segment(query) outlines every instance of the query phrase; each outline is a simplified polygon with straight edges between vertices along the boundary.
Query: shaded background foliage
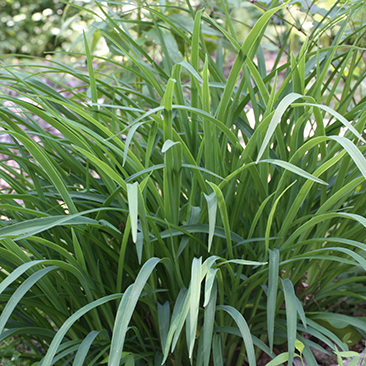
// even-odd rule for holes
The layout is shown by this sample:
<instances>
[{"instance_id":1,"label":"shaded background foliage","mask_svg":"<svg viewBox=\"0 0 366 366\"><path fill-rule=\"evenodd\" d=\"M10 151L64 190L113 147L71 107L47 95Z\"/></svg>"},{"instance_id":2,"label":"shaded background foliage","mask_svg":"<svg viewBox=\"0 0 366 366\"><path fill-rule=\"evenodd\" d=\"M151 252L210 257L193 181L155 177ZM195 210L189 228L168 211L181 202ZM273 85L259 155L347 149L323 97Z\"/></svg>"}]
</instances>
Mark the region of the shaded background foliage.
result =
<instances>
[{"instance_id":1,"label":"shaded background foliage","mask_svg":"<svg viewBox=\"0 0 366 366\"><path fill-rule=\"evenodd\" d=\"M64 2L57 0L1 0L0 5L0 52L3 54L18 54L38 56L44 57L46 52L64 51L69 47L75 38L86 25L89 19L86 19L85 15L81 14L74 8L69 6ZM83 5L84 1L74 1L73 4Z\"/></svg>"},{"instance_id":2,"label":"shaded background foliage","mask_svg":"<svg viewBox=\"0 0 366 366\"><path fill-rule=\"evenodd\" d=\"M2 0L0 4L0 51L3 55L7 53L30 54L40 56L45 52L57 49L67 39L64 37L56 38L60 31L62 20L62 15L66 5L56 0L39 0L35 1L31 0Z\"/></svg>"},{"instance_id":3,"label":"shaded background foliage","mask_svg":"<svg viewBox=\"0 0 366 366\"><path fill-rule=\"evenodd\" d=\"M81 11L69 6L65 2L58 0L0 0L0 53L5 54L19 54L45 57L45 52L62 51L68 50L82 30L87 30L92 21L88 13ZM324 16L334 2L327 0L314 1L306 0L297 0L292 3L297 7L292 7L290 12L282 9L273 19L273 24L281 26L297 25L300 31L305 33L313 24L309 16ZM278 1L227 0L223 3L229 4L230 12L233 22L233 28L236 32L239 41L243 41L250 29L262 13L262 9L267 8ZM225 12L222 1L205 0L191 1L195 10L206 8L212 17L219 19ZM185 1L140 1L141 6L145 3L170 6L184 5ZM90 1L71 0L70 3L83 7L96 9L95 3ZM279 45L272 42L263 42L262 46L272 51ZM182 16L181 11L171 8L169 12ZM277 31L273 29L268 36L273 36ZM124 1L123 4L135 3L131 1ZM304 20L308 21L304 27Z\"/></svg>"}]
</instances>

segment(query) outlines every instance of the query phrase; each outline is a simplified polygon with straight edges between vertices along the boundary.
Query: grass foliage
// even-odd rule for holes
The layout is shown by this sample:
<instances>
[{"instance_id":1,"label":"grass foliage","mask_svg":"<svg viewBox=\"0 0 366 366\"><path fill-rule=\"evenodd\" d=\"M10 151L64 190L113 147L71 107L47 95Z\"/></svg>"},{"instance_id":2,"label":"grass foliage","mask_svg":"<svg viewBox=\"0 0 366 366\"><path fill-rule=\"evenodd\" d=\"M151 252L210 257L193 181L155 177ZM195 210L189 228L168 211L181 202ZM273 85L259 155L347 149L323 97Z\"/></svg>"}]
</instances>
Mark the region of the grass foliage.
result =
<instances>
[{"instance_id":1,"label":"grass foliage","mask_svg":"<svg viewBox=\"0 0 366 366\"><path fill-rule=\"evenodd\" d=\"M273 6L262 15L241 45L237 40L227 3L223 1L224 17L220 23L201 10L196 12L187 0L187 6L143 6L120 13L112 1L98 8L94 27L83 36L87 68L57 62L26 68L3 64L0 73L1 84L13 93L1 93L0 133L11 135L11 141L0 145L2 155L0 176L8 184L1 189L0 256L0 341L12 342L20 335L31 351L20 356L38 365L215 365L254 365L264 352L274 359L276 349L287 351L270 364L289 362L299 353L310 366L318 365L310 346L326 352L325 345L338 352L348 352L347 343L365 336L366 320L337 312L337 305L346 298L365 303L366 235L366 169L364 132L366 120L366 100L364 96L365 61L362 46L366 26L352 29L348 12L336 6L313 27L300 51L292 52L284 41L272 70L267 70L261 45L271 18L286 11L286 4ZM88 39L97 34L104 37L113 55L107 58L91 54ZM321 39L331 29L335 35L328 47L321 47ZM228 51L237 54L230 70L224 67ZM70 87L64 80L78 79L77 87ZM282 35L286 40L294 30L290 26Z\"/></svg>"}]
</instances>

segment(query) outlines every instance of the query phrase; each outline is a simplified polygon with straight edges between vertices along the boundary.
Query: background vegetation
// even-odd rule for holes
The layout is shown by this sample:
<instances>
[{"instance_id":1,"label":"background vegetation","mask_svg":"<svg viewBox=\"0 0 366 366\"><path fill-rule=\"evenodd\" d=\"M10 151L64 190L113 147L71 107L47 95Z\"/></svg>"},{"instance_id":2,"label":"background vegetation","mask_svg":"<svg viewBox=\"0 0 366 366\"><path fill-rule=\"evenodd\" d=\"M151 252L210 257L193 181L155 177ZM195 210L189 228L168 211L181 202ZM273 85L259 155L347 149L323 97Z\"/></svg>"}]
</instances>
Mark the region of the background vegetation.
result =
<instances>
[{"instance_id":1,"label":"background vegetation","mask_svg":"<svg viewBox=\"0 0 366 366\"><path fill-rule=\"evenodd\" d=\"M57 1L49 0L42 0L34 1L24 0L20 1L8 0L1 1L1 10L0 15L1 19L0 32L0 37L1 43L0 50L2 54L9 53L17 53L39 55L44 55L44 52L53 50L62 43L63 38L55 40L60 31L62 15L65 5Z\"/></svg>"},{"instance_id":2,"label":"background vegetation","mask_svg":"<svg viewBox=\"0 0 366 366\"><path fill-rule=\"evenodd\" d=\"M39 365L223 365L290 364L298 356L309 365L318 365L317 352L350 359L356 364L361 357L347 348L365 338L365 288L366 250L365 185L366 169L364 132L366 120L365 75L363 7L356 3L339 1L326 11L303 2L299 17L293 18L299 3L259 2L251 5L233 1L203 2L132 2L124 4L113 2L74 4L74 12L93 21L62 60L75 57L76 63L50 59L48 65L33 57L31 68L3 63L0 74L2 104L0 108L1 127L5 142L0 145L2 186L0 198L1 216L0 241L0 338L3 361ZM254 24L243 24L233 16L246 7L262 15ZM273 53L272 64L265 63L269 48ZM101 43L108 54L94 52Z\"/></svg>"}]
</instances>

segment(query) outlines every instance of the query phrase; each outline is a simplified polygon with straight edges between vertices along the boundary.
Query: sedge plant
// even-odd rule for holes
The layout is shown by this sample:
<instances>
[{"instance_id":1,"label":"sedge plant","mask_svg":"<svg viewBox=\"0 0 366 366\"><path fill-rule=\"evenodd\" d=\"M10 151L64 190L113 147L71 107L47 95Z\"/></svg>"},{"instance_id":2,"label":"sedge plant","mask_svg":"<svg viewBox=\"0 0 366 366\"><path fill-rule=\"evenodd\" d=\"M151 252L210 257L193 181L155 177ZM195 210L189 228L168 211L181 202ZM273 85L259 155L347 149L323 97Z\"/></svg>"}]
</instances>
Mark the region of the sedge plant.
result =
<instances>
[{"instance_id":1,"label":"sedge plant","mask_svg":"<svg viewBox=\"0 0 366 366\"><path fill-rule=\"evenodd\" d=\"M274 4L254 24L244 42L238 42L230 14L229 3L221 2L225 12L220 22L203 9L197 10L187 1L184 6L139 3L126 9L111 0L78 9L96 17L92 28L80 36L86 53L68 56L83 58L83 64L52 61L27 68L2 64L0 74L2 88L0 114L1 134L9 138L0 145L2 159L0 177L7 183L1 188L0 269L0 340L10 344L20 338L30 347L19 358L40 366L61 365L254 365L264 354L275 359L275 349L285 352L281 360L290 364L297 354L309 365L318 365L311 347L327 352L326 348L348 352L347 342L365 338L366 320L337 312L337 304L344 300L365 303L366 235L366 172L365 147L366 100L363 95L365 71L363 43L365 26L350 31L350 11L336 11L337 3L312 29L300 50L293 50L285 41L278 50L278 60L271 70L267 70L261 44L272 18L284 13L288 4ZM92 37L103 38L110 52L107 57L93 53ZM335 36L330 45L322 47L322 38L331 28ZM225 67L225 59L230 52L236 55L230 68ZM294 29L285 28L285 39ZM77 80L76 86L70 87L69 80Z\"/></svg>"}]
</instances>

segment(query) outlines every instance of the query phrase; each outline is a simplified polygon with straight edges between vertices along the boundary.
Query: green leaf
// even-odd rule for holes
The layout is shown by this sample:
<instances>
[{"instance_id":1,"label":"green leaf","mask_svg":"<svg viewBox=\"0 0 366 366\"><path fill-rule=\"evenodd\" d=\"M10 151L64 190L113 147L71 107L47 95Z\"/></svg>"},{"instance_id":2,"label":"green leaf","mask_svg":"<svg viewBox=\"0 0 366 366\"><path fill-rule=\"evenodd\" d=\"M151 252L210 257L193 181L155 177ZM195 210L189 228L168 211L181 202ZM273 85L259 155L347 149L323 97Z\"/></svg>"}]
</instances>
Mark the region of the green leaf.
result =
<instances>
[{"instance_id":1,"label":"green leaf","mask_svg":"<svg viewBox=\"0 0 366 366\"><path fill-rule=\"evenodd\" d=\"M333 109L325 105L320 104L308 103L297 103L293 105L295 106L311 106L316 107L325 111L332 115L336 118L347 128L359 139L365 143L366 143L366 141L362 136L348 120L339 113Z\"/></svg>"},{"instance_id":2,"label":"green leaf","mask_svg":"<svg viewBox=\"0 0 366 366\"><path fill-rule=\"evenodd\" d=\"M226 260L222 262L217 264L217 266L223 265L227 263L233 263L241 265L247 265L256 266L261 265L265 265L269 262L260 262L247 260L237 259L233 259L231 260Z\"/></svg>"},{"instance_id":3,"label":"green leaf","mask_svg":"<svg viewBox=\"0 0 366 366\"><path fill-rule=\"evenodd\" d=\"M284 279L286 280L282 280L283 290L285 295L286 313L287 339L288 337L288 363L292 365L293 358L295 354L295 346L297 327L297 319L296 300L296 296L294 290L293 285L289 278Z\"/></svg>"},{"instance_id":4,"label":"green leaf","mask_svg":"<svg viewBox=\"0 0 366 366\"><path fill-rule=\"evenodd\" d=\"M172 352L174 351L178 338L180 334L189 311L190 301L190 296L189 292L186 288L182 288L180 291L175 303L175 307L174 308L169 330L168 333L167 340L164 351L164 356L163 360L161 364L163 365L168 357L170 347Z\"/></svg>"},{"instance_id":5,"label":"green leaf","mask_svg":"<svg viewBox=\"0 0 366 366\"><path fill-rule=\"evenodd\" d=\"M15 281L23 274L29 269L34 266L38 265L44 262L45 261L39 260L37 261L31 261L27 263L22 264L9 274L6 278L1 281L0 286L0 294L5 290Z\"/></svg>"},{"instance_id":6,"label":"green leaf","mask_svg":"<svg viewBox=\"0 0 366 366\"><path fill-rule=\"evenodd\" d=\"M203 339L203 365L208 366L210 361L211 349L213 334L214 325L215 319L216 303L217 299L217 286L215 278L216 270L209 269L209 274L211 270L211 278L214 278L211 285L211 280L206 278L205 289L205 304L206 302L206 294L209 293L209 297L207 303L203 306L205 306L204 315L204 323L203 328L201 332ZM207 289L210 288L210 291Z\"/></svg>"},{"instance_id":7,"label":"green leaf","mask_svg":"<svg viewBox=\"0 0 366 366\"><path fill-rule=\"evenodd\" d=\"M324 185L328 185L329 184L320 179L308 173L302 169L288 162L275 159L266 159L264 160L258 161L258 163L265 162L267 162L281 167L298 175L302 177Z\"/></svg>"},{"instance_id":8,"label":"green leaf","mask_svg":"<svg viewBox=\"0 0 366 366\"><path fill-rule=\"evenodd\" d=\"M365 178L366 180L366 159L357 147L357 146L353 144L350 140L342 136L330 136L329 138L334 140L340 144L348 153L351 157L354 162L359 169L362 174Z\"/></svg>"},{"instance_id":9,"label":"green leaf","mask_svg":"<svg viewBox=\"0 0 366 366\"><path fill-rule=\"evenodd\" d=\"M168 301L163 304L162 306L159 302L158 305L158 311L159 327L161 343L162 347L162 351L164 351L166 344L167 337L169 328L170 314L170 308L169 303Z\"/></svg>"},{"instance_id":10,"label":"green leaf","mask_svg":"<svg viewBox=\"0 0 366 366\"><path fill-rule=\"evenodd\" d=\"M283 352L285 353L282 353L277 356L272 360L265 365L267 366L276 366L280 365L289 360L289 353L287 352Z\"/></svg>"},{"instance_id":11,"label":"green leaf","mask_svg":"<svg viewBox=\"0 0 366 366\"><path fill-rule=\"evenodd\" d=\"M305 347L305 346L302 342L297 339L295 341L295 347L297 351L298 349L300 356L301 356Z\"/></svg>"},{"instance_id":12,"label":"green leaf","mask_svg":"<svg viewBox=\"0 0 366 366\"><path fill-rule=\"evenodd\" d=\"M276 310L278 285L279 267L279 252L277 249L271 250L269 248L269 264L268 285L267 308L267 320L268 334L269 344L271 351L273 350L274 338L274 331Z\"/></svg>"},{"instance_id":13,"label":"green leaf","mask_svg":"<svg viewBox=\"0 0 366 366\"><path fill-rule=\"evenodd\" d=\"M168 140L165 141L163 146L162 147L162 153L164 153L168 150L173 146L180 143L181 142L173 142L173 141L168 139Z\"/></svg>"},{"instance_id":14,"label":"green leaf","mask_svg":"<svg viewBox=\"0 0 366 366\"><path fill-rule=\"evenodd\" d=\"M283 115L287 109L294 101L303 97L302 95L295 93L290 93L284 97L278 105L272 117L266 130L267 131L257 157L256 162L257 163L259 162L273 135L277 126L280 122Z\"/></svg>"},{"instance_id":15,"label":"green leaf","mask_svg":"<svg viewBox=\"0 0 366 366\"><path fill-rule=\"evenodd\" d=\"M44 268L40 270L33 274L22 283L16 290L7 303L1 314L0 319L0 335L5 327L8 320L11 316L14 310L18 304L33 285L37 283L40 279L51 271L55 270L58 267L54 266L49 266L51 267Z\"/></svg>"},{"instance_id":16,"label":"green leaf","mask_svg":"<svg viewBox=\"0 0 366 366\"><path fill-rule=\"evenodd\" d=\"M233 258L232 243L230 227L228 215L225 200L223 194L221 190L218 186L211 182L207 182L212 188L216 197L217 202L221 216L222 221L224 226L227 243L229 254L230 257Z\"/></svg>"},{"instance_id":17,"label":"green leaf","mask_svg":"<svg viewBox=\"0 0 366 366\"><path fill-rule=\"evenodd\" d=\"M85 360L87 356L87 354L91 346L95 339L100 333L101 332L95 331L91 331L87 336L82 342L79 347L74 359L73 366L80 366L84 365Z\"/></svg>"},{"instance_id":18,"label":"green leaf","mask_svg":"<svg viewBox=\"0 0 366 366\"><path fill-rule=\"evenodd\" d=\"M186 69L201 83L203 82L202 78L201 77L198 73L193 67L193 66L186 61L182 61L178 63L178 64L182 66Z\"/></svg>"},{"instance_id":19,"label":"green leaf","mask_svg":"<svg viewBox=\"0 0 366 366\"><path fill-rule=\"evenodd\" d=\"M93 65L93 60L90 51L85 32L84 30L83 33L85 51L87 58L88 74L89 72L90 87L92 103L94 104L93 108L93 112L94 118L98 119L97 118L97 107L94 105L98 103L97 89Z\"/></svg>"},{"instance_id":20,"label":"green leaf","mask_svg":"<svg viewBox=\"0 0 366 366\"><path fill-rule=\"evenodd\" d=\"M208 252L210 252L213 238L214 236L215 225L216 221L217 205L217 200L216 195L214 192L209 195L204 194L205 198L207 202L208 211L209 225L209 231L208 248Z\"/></svg>"},{"instance_id":21,"label":"green leaf","mask_svg":"<svg viewBox=\"0 0 366 366\"><path fill-rule=\"evenodd\" d=\"M42 362L42 366L52 366L54 358L65 335L69 331L73 324L77 321L84 315L88 312L95 308L108 302L109 301L119 299L121 296L121 294L115 294L113 295L105 296L86 305L77 311L65 321L61 327L57 332L51 343L45 356Z\"/></svg>"},{"instance_id":22,"label":"green leaf","mask_svg":"<svg viewBox=\"0 0 366 366\"><path fill-rule=\"evenodd\" d=\"M256 361L254 349L252 336L251 335L250 330L244 318L240 312L236 309L231 306L225 305L221 305L216 308L225 311L233 318L237 325L243 338L246 349L247 354L249 363L250 366L256 366Z\"/></svg>"},{"instance_id":23,"label":"green leaf","mask_svg":"<svg viewBox=\"0 0 366 366\"><path fill-rule=\"evenodd\" d=\"M17 133L12 132L12 136L15 138L22 144L26 147L29 152L41 167L49 178L53 185L58 191L67 206L67 208L71 214L77 213L77 210L62 177L59 172L56 168L46 152L36 143L31 139L23 136Z\"/></svg>"},{"instance_id":24,"label":"green leaf","mask_svg":"<svg viewBox=\"0 0 366 366\"><path fill-rule=\"evenodd\" d=\"M214 366L223 366L224 364L222 353L222 349L221 340L220 334L214 334L213 339L213 358Z\"/></svg>"},{"instance_id":25,"label":"green leaf","mask_svg":"<svg viewBox=\"0 0 366 366\"><path fill-rule=\"evenodd\" d=\"M199 306L201 287L201 279L202 257L198 258L194 258L192 264L191 272L190 295L190 306L187 321L188 319L187 327L188 331L187 334L188 336L187 341L189 353L189 358L192 358L194 344L195 344L197 326L198 318Z\"/></svg>"},{"instance_id":26,"label":"green leaf","mask_svg":"<svg viewBox=\"0 0 366 366\"><path fill-rule=\"evenodd\" d=\"M160 258L150 258L143 266L139 272L134 284L129 287L128 288L123 296L120 304L118 308L113 330L108 366L113 366L119 364L128 327L130 321L136 305L142 291L151 273L160 261Z\"/></svg>"},{"instance_id":27,"label":"green leaf","mask_svg":"<svg viewBox=\"0 0 366 366\"><path fill-rule=\"evenodd\" d=\"M0 238L7 238L5 237L13 238L16 240L24 239L55 227L65 225L100 225L98 221L82 216L87 212L81 212L74 215L66 215L35 219L21 222L12 225L6 226L0 229Z\"/></svg>"},{"instance_id":28,"label":"green leaf","mask_svg":"<svg viewBox=\"0 0 366 366\"><path fill-rule=\"evenodd\" d=\"M210 267L207 272L206 278L205 281L204 302L203 306L206 307L208 304L211 298L211 294L214 283L216 277L217 269L214 269Z\"/></svg>"},{"instance_id":29,"label":"green leaf","mask_svg":"<svg viewBox=\"0 0 366 366\"><path fill-rule=\"evenodd\" d=\"M247 57L254 57L255 49L257 42L263 34L270 19L277 11L283 8L287 4L283 4L278 7L265 12L261 17L255 24L246 38L245 41L240 49L237 57L234 63L231 68L230 74L220 102L218 113L218 118L220 121L224 121L233 91L237 81L238 76ZM258 160L261 158L259 156Z\"/></svg>"},{"instance_id":30,"label":"green leaf","mask_svg":"<svg viewBox=\"0 0 366 366\"><path fill-rule=\"evenodd\" d=\"M131 224L131 230L133 242L136 243L137 239L137 234L138 212L138 183L136 182L132 184L127 183L127 195L129 207L130 216Z\"/></svg>"}]
</instances>

